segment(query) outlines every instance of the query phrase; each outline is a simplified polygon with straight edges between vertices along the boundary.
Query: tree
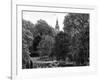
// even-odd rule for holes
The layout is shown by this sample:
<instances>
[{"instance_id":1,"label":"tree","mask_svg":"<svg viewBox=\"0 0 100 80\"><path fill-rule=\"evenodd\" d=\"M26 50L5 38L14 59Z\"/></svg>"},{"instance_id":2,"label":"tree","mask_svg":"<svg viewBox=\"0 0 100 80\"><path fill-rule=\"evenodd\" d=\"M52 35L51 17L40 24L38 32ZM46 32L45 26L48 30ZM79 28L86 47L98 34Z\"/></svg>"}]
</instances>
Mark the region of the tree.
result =
<instances>
[{"instance_id":1,"label":"tree","mask_svg":"<svg viewBox=\"0 0 100 80\"><path fill-rule=\"evenodd\" d=\"M33 32L34 28L34 24L32 22L24 20L22 20L22 25L25 29L30 30L31 34Z\"/></svg>"},{"instance_id":2,"label":"tree","mask_svg":"<svg viewBox=\"0 0 100 80\"><path fill-rule=\"evenodd\" d=\"M35 37L39 34L42 35L46 35L55 36L55 32L53 28L45 21L40 19L40 21L39 19L35 25L33 33L34 38Z\"/></svg>"},{"instance_id":3,"label":"tree","mask_svg":"<svg viewBox=\"0 0 100 80\"><path fill-rule=\"evenodd\" d=\"M65 33L61 31L62 32L59 32L55 38L55 43L54 52L55 50L54 54L58 60L65 60L66 58L67 57L68 57L69 50L70 40L69 42L70 39L68 35L68 34Z\"/></svg>"},{"instance_id":4,"label":"tree","mask_svg":"<svg viewBox=\"0 0 100 80\"><path fill-rule=\"evenodd\" d=\"M64 29L63 27L64 31L65 32L71 35L72 36L74 36L74 34L80 33L84 28L89 26L89 14L73 13L69 13L69 14L65 16L64 21Z\"/></svg>"},{"instance_id":5,"label":"tree","mask_svg":"<svg viewBox=\"0 0 100 80\"><path fill-rule=\"evenodd\" d=\"M48 35L44 35L43 37L42 35L42 39L38 46L38 49L40 56L49 56L51 54L52 50L52 49L54 46L54 38L53 37Z\"/></svg>"},{"instance_id":6,"label":"tree","mask_svg":"<svg viewBox=\"0 0 100 80\"><path fill-rule=\"evenodd\" d=\"M86 27L83 33L82 32L81 41L80 54L80 58L79 59L81 60L79 60L81 64L85 65L89 65L89 27Z\"/></svg>"},{"instance_id":7,"label":"tree","mask_svg":"<svg viewBox=\"0 0 100 80\"><path fill-rule=\"evenodd\" d=\"M72 60L76 62L77 65L85 64L88 60L89 56L89 14L74 13L69 13L69 14L65 16L64 23L64 28L63 28L65 33L68 33L71 37L71 47L70 45L71 52L70 52L72 56Z\"/></svg>"},{"instance_id":8,"label":"tree","mask_svg":"<svg viewBox=\"0 0 100 80\"><path fill-rule=\"evenodd\" d=\"M33 38L33 36L29 28L32 28L27 25L30 23L24 20L22 22L22 68L29 68L32 63L30 59L29 53L30 54L29 50L29 46L31 46Z\"/></svg>"},{"instance_id":9,"label":"tree","mask_svg":"<svg viewBox=\"0 0 100 80\"><path fill-rule=\"evenodd\" d=\"M35 39L33 40L32 46L29 48L32 55L33 57L36 53L38 56L40 53L41 52L41 56L42 54L49 54L50 52L47 52L50 51L48 47L47 48L45 46L47 46L50 45L51 46L51 43L47 43L50 42L51 39L51 42L52 42L52 38L54 38L55 35L55 32L54 29L46 21L42 20L41 19L37 21L37 23L34 26L33 30L32 30L33 38ZM46 49L48 48L48 51L46 52ZM50 39L50 40L47 39ZM42 45L45 45L45 46ZM39 51L38 50L39 49ZM39 52L39 51L41 51ZM44 47L45 47L45 48ZM42 48L42 49L41 48ZM40 50L41 49L41 50Z\"/></svg>"}]
</instances>

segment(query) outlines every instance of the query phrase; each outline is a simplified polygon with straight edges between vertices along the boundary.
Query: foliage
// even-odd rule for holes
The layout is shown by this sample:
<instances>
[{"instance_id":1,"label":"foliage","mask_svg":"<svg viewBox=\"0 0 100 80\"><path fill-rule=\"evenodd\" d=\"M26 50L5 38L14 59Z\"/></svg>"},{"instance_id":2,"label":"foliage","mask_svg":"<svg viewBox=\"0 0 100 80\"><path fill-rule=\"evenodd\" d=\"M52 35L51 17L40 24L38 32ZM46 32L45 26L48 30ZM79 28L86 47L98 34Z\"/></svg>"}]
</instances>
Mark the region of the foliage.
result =
<instances>
[{"instance_id":1,"label":"foliage","mask_svg":"<svg viewBox=\"0 0 100 80\"><path fill-rule=\"evenodd\" d=\"M49 25L48 24L46 21L40 19L40 21L39 19L35 25L33 32L33 36L35 36L35 38L38 34L43 35L47 35L54 36L55 34L54 29Z\"/></svg>"},{"instance_id":2,"label":"foliage","mask_svg":"<svg viewBox=\"0 0 100 80\"><path fill-rule=\"evenodd\" d=\"M71 37L71 47L70 45L71 52L70 50L71 56L71 60L75 61L77 65L84 64L87 62L88 62L89 54L89 14L85 14L75 13L69 13L69 15L66 15L64 21L64 28L63 28L65 33L69 33L69 34Z\"/></svg>"},{"instance_id":3,"label":"foliage","mask_svg":"<svg viewBox=\"0 0 100 80\"><path fill-rule=\"evenodd\" d=\"M64 32L68 33L72 36L74 36L74 34L80 33L84 28L89 26L89 14L73 13L69 13L69 14L65 16L64 21L64 29L63 27L64 31Z\"/></svg>"},{"instance_id":4,"label":"foliage","mask_svg":"<svg viewBox=\"0 0 100 80\"><path fill-rule=\"evenodd\" d=\"M89 63L87 64L87 62L89 62L89 28L87 27L87 28L85 28L84 32L82 32L82 35L80 39L81 39L81 43L79 48L80 49L80 52L79 52L79 57L76 59L78 64L79 64L79 63L84 65L88 65ZM78 59L78 60L77 59Z\"/></svg>"},{"instance_id":5,"label":"foliage","mask_svg":"<svg viewBox=\"0 0 100 80\"><path fill-rule=\"evenodd\" d=\"M55 53L54 53L57 59L60 60L60 59L65 60L68 55L70 42L69 39L70 39L68 35L65 33L61 31L62 32L59 32L55 38L55 45L54 49Z\"/></svg>"},{"instance_id":6,"label":"foliage","mask_svg":"<svg viewBox=\"0 0 100 80\"><path fill-rule=\"evenodd\" d=\"M49 54L51 50L51 47L53 43L52 44L53 40L54 36L55 36L55 32L53 28L49 25L48 24L46 21L39 19L41 20L38 20L36 24L35 24L33 29L32 32L34 39L32 43L33 43L31 47L30 48L31 55L32 53L34 57L35 54L41 54L39 55L45 54Z\"/></svg>"},{"instance_id":7,"label":"foliage","mask_svg":"<svg viewBox=\"0 0 100 80\"><path fill-rule=\"evenodd\" d=\"M69 13L69 14L65 16L63 24L64 24L63 31L56 32L53 27L49 25L46 21L41 19L37 21L37 23L35 25L29 21L23 20L22 21L22 63L23 67L21 68L29 68L33 66L34 68L41 67L53 67L71 65L71 66L80 65L89 65L89 14L73 13ZM30 60L34 60L33 62ZM51 60L53 61L48 61ZM38 62L35 62L36 61ZM35 65L32 65L33 64Z\"/></svg>"},{"instance_id":8,"label":"foliage","mask_svg":"<svg viewBox=\"0 0 100 80\"><path fill-rule=\"evenodd\" d=\"M27 65L29 65L31 61L30 62L30 58L29 54L30 54L29 50L29 46L32 44L33 36L29 29L31 27L27 25L30 25L29 22L25 21L24 19L22 22L22 68L30 67Z\"/></svg>"},{"instance_id":9,"label":"foliage","mask_svg":"<svg viewBox=\"0 0 100 80\"><path fill-rule=\"evenodd\" d=\"M42 35L42 39L38 46L39 52L40 55L43 56L49 56L51 53L52 49L54 45L54 38L53 37L48 35L44 35L43 37Z\"/></svg>"}]
</instances>

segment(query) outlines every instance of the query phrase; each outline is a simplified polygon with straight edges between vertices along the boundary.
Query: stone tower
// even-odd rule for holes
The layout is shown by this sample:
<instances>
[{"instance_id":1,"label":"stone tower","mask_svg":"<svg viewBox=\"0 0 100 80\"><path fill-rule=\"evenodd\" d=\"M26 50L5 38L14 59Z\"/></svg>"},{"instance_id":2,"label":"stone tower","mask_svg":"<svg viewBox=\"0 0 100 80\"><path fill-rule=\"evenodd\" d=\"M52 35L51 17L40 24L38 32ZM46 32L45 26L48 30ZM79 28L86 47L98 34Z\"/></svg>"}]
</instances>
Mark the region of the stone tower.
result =
<instances>
[{"instance_id":1,"label":"stone tower","mask_svg":"<svg viewBox=\"0 0 100 80\"><path fill-rule=\"evenodd\" d=\"M55 30L57 34L59 32L59 28L58 19L56 21Z\"/></svg>"}]
</instances>

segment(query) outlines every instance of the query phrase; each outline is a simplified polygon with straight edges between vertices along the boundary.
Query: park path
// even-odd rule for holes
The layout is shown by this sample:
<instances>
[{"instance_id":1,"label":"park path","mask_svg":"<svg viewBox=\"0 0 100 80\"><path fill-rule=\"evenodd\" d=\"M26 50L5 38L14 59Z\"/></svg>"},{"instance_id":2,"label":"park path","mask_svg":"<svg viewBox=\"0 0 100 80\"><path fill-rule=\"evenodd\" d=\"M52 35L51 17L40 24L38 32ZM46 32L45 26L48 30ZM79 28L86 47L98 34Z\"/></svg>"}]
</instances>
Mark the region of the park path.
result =
<instances>
[{"instance_id":1,"label":"park path","mask_svg":"<svg viewBox=\"0 0 100 80\"><path fill-rule=\"evenodd\" d=\"M43 64L50 63L54 63L58 61L53 60L55 61L44 61L38 60L41 58L39 57L35 57L30 59L33 61L31 62L36 63L42 63L40 64L45 63Z\"/></svg>"}]
</instances>

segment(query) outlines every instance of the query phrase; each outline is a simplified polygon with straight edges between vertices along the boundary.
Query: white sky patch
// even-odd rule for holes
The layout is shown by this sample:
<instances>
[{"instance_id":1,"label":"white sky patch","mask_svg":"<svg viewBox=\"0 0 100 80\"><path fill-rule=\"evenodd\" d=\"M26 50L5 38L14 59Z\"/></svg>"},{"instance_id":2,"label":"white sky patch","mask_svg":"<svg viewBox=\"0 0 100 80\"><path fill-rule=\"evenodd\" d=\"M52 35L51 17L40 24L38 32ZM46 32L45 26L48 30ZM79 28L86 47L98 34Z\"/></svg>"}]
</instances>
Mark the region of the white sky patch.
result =
<instances>
[{"instance_id":1,"label":"white sky patch","mask_svg":"<svg viewBox=\"0 0 100 80\"><path fill-rule=\"evenodd\" d=\"M23 19L30 21L34 24L36 24L37 20L41 20L39 19L45 20L48 24L54 28L55 28L56 22L57 18L58 19L58 23L59 23L60 30L63 30L63 26L64 16L68 14L69 13L54 13L40 12L27 12L29 11L25 12L24 10L23 15Z\"/></svg>"}]
</instances>

